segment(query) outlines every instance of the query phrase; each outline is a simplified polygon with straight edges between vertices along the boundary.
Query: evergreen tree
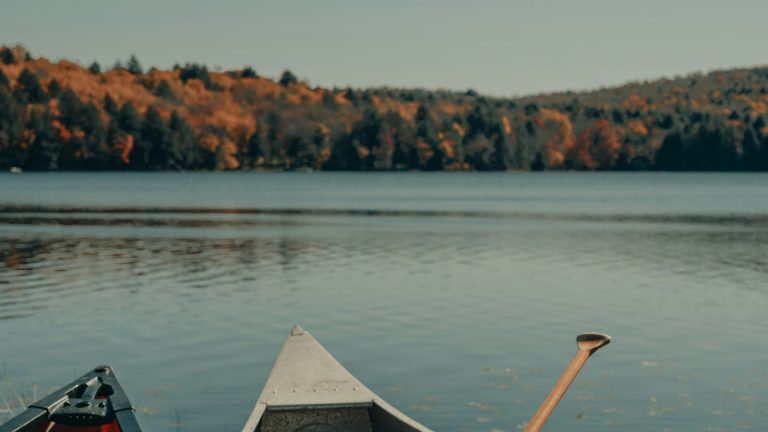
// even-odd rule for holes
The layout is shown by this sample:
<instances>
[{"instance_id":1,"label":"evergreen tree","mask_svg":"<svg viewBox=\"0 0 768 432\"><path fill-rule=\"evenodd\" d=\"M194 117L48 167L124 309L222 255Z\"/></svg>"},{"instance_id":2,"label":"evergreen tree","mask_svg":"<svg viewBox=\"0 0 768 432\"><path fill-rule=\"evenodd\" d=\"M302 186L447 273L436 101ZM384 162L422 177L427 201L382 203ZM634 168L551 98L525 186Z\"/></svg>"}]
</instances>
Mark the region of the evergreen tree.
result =
<instances>
[{"instance_id":1,"label":"evergreen tree","mask_svg":"<svg viewBox=\"0 0 768 432\"><path fill-rule=\"evenodd\" d=\"M387 128L391 133L394 146L391 158L391 167L395 169L418 168L418 165L413 165L415 154L415 131L411 124L404 119L398 112L390 111L383 116L383 121Z\"/></svg>"},{"instance_id":2,"label":"evergreen tree","mask_svg":"<svg viewBox=\"0 0 768 432\"><path fill-rule=\"evenodd\" d=\"M171 131L166 123L154 106L150 106L145 113L144 120L141 128L140 139L134 153L139 157L132 158L132 163L136 163L135 167L139 169L160 170L165 170L178 168L177 160L180 158L177 149L172 146Z\"/></svg>"},{"instance_id":3,"label":"evergreen tree","mask_svg":"<svg viewBox=\"0 0 768 432\"><path fill-rule=\"evenodd\" d=\"M312 144L310 139L303 130L296 130L287 138L286 153L286 167L294 168L303 167L308 167L313 165L313 157L315 153L312 148Z\"/></svg>"},{"instance_id":4,"label":"evergreen tree","mask_svg":"<svg viewBox=\"0 0 768 432\"><path fill-rule=\"evenodd\" d=\"M16 59L14 54L12 50L8 48L4 48L0 49L0 63L4 64L9 65L16 63Z\"/></svg>"},{"instance_id":5,"label":"evergreen tree","mask_svg":"<svg viewBox=\"0 0 768 432\"><path fill-rule=\"evenodd\" d=\"M684 146L682 137L679 132L675 132L666 136L663 141L662 145L656 153L655 161L656 169L671 171L676 171L684 169L684 163L683 158Z\"/></svg>"},{"instance_id":6,"label":"evergreen tree","mask_svg":"<svg viewBox=\"0 0 768 432\"><path fill-rule=\"evenodd\" d=\"M432 143L437 142L437 128L428 108L424 104L419 105L415 119L416 127L416 138L422 138Z\"/></svg>"},{"instance_id":7,"label":"evergreen tree","mask_svg":"<svg viewBox=\"0 0 768 432\"><path fill-rule=\"evenodd\" d=\"M97 75L101 73L101 67L99 63L95 61L88 67L89 72L95 75Z\"/></svg>"},{"instance_id":8,"label":"evergreen tree","mask_svg":"<svg viewBox=\"0 0 768 432\"><path fill-rule=\"evenodd\" d=\"M282 86L288 86L288 85L297 83L298 81L297 77L289 70L286 69L282 74L280 79L279 82Z\"/></svg>"},{"instance_id":9,"label":"evergreen tree","mask_svg":"<svg viewBox=\"0 0 768 432\"><path fill-rule=\"evenodd\" d=\"M141 128L141 118L131 102L126 102L121 107L116 116L120 129L128 133L133 134L138 133Z\"/></svg>"},{"instance_id":10,"label":"evergreen tree","mask_svg":"<svg viewBox=\"0 0 768 432\"><path fill-rule=\"evenodd\" d=\"M60 83L56 79L52 79L48 86L48 95L51 97L55 97L59 95L62 90Z\"/></svg>"},{"instance_id":11,"label":"evergreen tree","mask_svg":"<svg viewBox=\"0 0 768 432\"><path fill-rule=\"evenodd\" d=\"M444 160L444 155L442 151L438 146L439 140L437 127L430 111L423 103L418 108L415 120L416 132L416 144L415 153L412 160L417 164L410 166L432 170L439 170L443 168Z\"/></svg>"},{"instance_id":12,"label":"evergreen tree","mask_svg":"<svg viewBox=\"0 0 768 432\"><path fill-rule=\"evenodd\" d=\"M737 154L734 141L729 134L724 134L722 128L717 125L705 125L692 137L687 140L684 152L685 170L708 171L726 171L736 169Z\"/></svg>"},{"instance_id":13,"label":"evergreen tree","mask_svg":"<svg viewBox=\"0 0 768 432\"><path fill-rule=\"evenodd\" d=\"M3 86L7 88L10 86L10 82L7 77L3 72L4 71L0 70L0 86Z\"/></svg>"},{"instance_id":14,"label":"evergreen tree","mask_svg":"<svg viewBox=\"0 0 768 432\"><path fill-rule=\"evenodd\" d=\"M126 69L132 74L136 75L137 74L141 74L142 72L142 68L137 58L134 54L132 54L129 59L126 65Z\"/></svg>"},{"instance_id":15,"label":"evergreen tree","mask_svg":"<svg viewBox=\"0 0 768 432\"><path fill-rule=\"evenodd\" d=\"M72 90L67 89L58 97L59 103L59 120L70 132L71 138L61 150L58 165L64 169L83 169L92 170L105 168L108 163L108 152L105 144L106 132L99 109L91 103L82 102Z\"/></svg>"},{"instance_id":16,"label":"evergreen tree","mask_svg":"<svg viewBox=\"0 0 768 432\"><path fill-rule=\"evenodd\" d=\"M47 101L47 96L36 74L32 73L28 68L25 68L18 77L17 82L19 89L26 97L26 98L29 103L39 103Z\"/></svg>"},{"instance_id":17,"label":"evergreen tree","mask_svg":"<svg viewBox=\"0 0 768 432\"><path fill-rule=\"evenodd\" d=\"M175 100L175 96L169 84L166 80L162 80L155 90L154 94L159 97L171 101Z\"/></svg>"},{"instance_id":18,"label":"evergreen tree","mask_svg":"<svg viewBox=\"0 0 768 432\"><path fill-rule=\"evenodd\" d=\"M20 166L22 165L18 152L18 141L24 128L24 114L25 110L16 101L14 97L6 87L0 85L0 167L7 168L13 166Z\"/></svg>"},{"instance_id":19,"label":"evergreen tree","mask_svg":"<svg viewBox=\"0 0 768 432\"><path fill-rule=\"evenodd\" d=\"M117 115L118 111L117 105L113 98L108 94L106 94L103 101L103 107L106 112L111 116L114 117Z\"/></svg>"},{"instance_id":20,"label":"evergreen tree","mask_svg":"<svg viewBox=\"0 0 768 432\"><path fill-rule=\"evenodd\" d=\"M271 110L267 116L266 122L267 130L267 140L265 153L270 164L277 159L284 157L284 151L281 138L281 132L283 125L282 117L279 111Z\"/></svg>"},{"instance_id":21,"label":"evergreen tree","mask_svg":"<svg viewBox=\"0 0 768 432\"><path fill-rule=\"evenodd\" d=\"M55 129L52 127L53 119L48 110L41 111L35 110L31 112L27 128L34 131L35 139L30 147L28 156L24 166L25 170L40 170L44 171L55 170L58 168L57 162L59 155L60 146Z\"/></svg>"},{"instance_id":22,"label":"evergreen tree","mask_svg":"<svg viewBox=\"0 0 768 432\"><path fill-rule=\"evenodd\" d=\"M744 132L743 142L742 146L743 150L741 165L742 169L750 171L761 171L768 170L768 154L756 137L753 128L747 127Z\"/></svg>"},{"instance_id":23,"label":"evergreen tree","mask_svg":"<svg viewBox=\"0 0 768 432\"><path fill-rule=\"evenodd\" d=\"M509 137L505 133L500 125L496 125L494 135L494 152L491 163L493 169L501 170L505 170L509 169L510 165Z\"/></svg>"},{"instance_id":24,"label":"evergreen tree","mask_svg":"<svg viewBox=\"0 0 768 432\"><path fill-rule=\"evenodd\" d=\"M490 130L493 122L492 118L492 114L488 105L484 103L479 103L474 106L472 111L467 118L467 124L469 128L467 135L469 137L473 137L476 135L489 135Z\"/></svg>"},{"instance_id":25,"label":"evergreen tree","mask_svg":"<svg viewBox=\"0 0 768 432\"><path fill-rule=\"evenodd\" d=\"M542 153L541 152L537 152L534 159L531 163L530 166L530 170L535 171L541 171L545 169L546 167L543 157Z\"/></svg>"},{"instance_id":26,"label":"evergreen tree","mask_svg":"<svg viewBox=\"0 0 768 432\"><path fill-rule=\"evenodd\" d=\"M87 153L87 169L105 169L109 164L109 150L106 144L106 128L102 120L101 113L99 109L92 103L87 103L83 106L81 127L85 134L85 145Z\"/></svg>"},{"instance_id":27,"label":"evergreen tree","mask_svg":"<svg viewBox=\"0 0 768 432\"><path fill-rule=\"evenodd\" d=\"M178 113L174 111L171 116L169 123L171 135L171 146L177 150L180 156L178 163L180 169L197 169L199 166L199 153L198 148L193 131Z\"/></svg>"},{"instance_id":28,"label":"evergreen tree","mask_svg":"<svg viewBox=\"0 0 768 432\"><path fill-rule=\"evenodd\" d=\"M250 158L250 160L247 165L251 167L255 167L257 159L265 157L264 152L262 148L263 144L263 140L261 134L261 130L256 130L249 138L247 144L247 153Z\"/></svg>"},{"instance_id":29,"label":"evergreen tree","mask_svg":"<svg viewBox=\"0 0 768 432\"><path fill-rule=\"evenodd\" d=\"M258 76L254 69L249 66L245 66L241 72L240 76L243 78L257 78Z\"/></svg>"},{"instance_id":30,"label":"evergreen tree","mask_svg":"<svg viewBox=\"0 0 768 432\"><path fill-rule=\"evenodd\" d=\"M58 102L59 118L62 123L69 128L79 127L82 119L81 116L83 109L83 103L75 93L71 89L67 89L58 96Z\"/></svg>"}]
</instances>

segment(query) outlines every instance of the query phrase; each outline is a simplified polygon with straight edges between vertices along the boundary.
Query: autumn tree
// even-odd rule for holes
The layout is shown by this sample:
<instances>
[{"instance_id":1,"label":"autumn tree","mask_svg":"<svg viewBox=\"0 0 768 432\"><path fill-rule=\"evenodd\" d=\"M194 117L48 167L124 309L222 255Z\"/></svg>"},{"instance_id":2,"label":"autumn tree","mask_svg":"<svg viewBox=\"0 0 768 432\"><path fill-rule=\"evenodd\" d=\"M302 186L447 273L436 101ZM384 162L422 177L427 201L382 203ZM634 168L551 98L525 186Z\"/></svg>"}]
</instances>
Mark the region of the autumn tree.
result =
<instances>
[{"instance_id":1,"label":"autumn tree","mask_svg":"<svg viewBox=\"0 0 768 432\"><path fill-rule=\"evenodd\" d=\"M574 169L585 169L589 170L604 169L612 169L619 156L620 146L616 130L611 126L608 120L604 119L598 119L591 122L589 126L580 133L576 141L574 146L569 149L566 154L566 167Z\"/></svg>"},{"instance_id":2,"label":"autumn tree","mask_svg":"<svg viewBox=\"0 0 768 432\"><path fill-rule=\"evenodd\" d=\"M187 63L184 67L180 67L180 78L185 85L190 79L197 79L203 82L206 89L214 91L220 89L211 79L207 66L195 63Z\"/></svg>"}]
</instances>

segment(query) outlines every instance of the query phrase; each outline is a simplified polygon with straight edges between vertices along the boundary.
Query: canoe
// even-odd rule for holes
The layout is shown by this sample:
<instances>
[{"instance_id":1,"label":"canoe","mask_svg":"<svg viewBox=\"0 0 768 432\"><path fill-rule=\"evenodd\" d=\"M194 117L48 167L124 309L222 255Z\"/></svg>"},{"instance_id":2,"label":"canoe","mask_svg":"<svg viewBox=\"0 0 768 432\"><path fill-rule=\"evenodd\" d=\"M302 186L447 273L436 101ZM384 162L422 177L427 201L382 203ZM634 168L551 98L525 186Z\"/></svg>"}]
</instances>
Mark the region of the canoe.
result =
<instances>
[{"instance_id":1,"label":"canoe","mask_svg":"<svg viewBox=\"0 0 768 432\"><path fill-rule=\"evenodd\" d=\"M242 431L247 432L398 432L430 432L430 430L396 409L366 387L348 371L315 339L300 327L295 325L285 341L252 412Z\"/></svg>"},{"instance_id":2,"label":"canoe","mask_svg":"<svg viewBox=\"0 0 768 432\"><path fill-rule=\"evenodd\" d=\"M32 404L24 411L7 422L0 426L0 432L141 432L142 430L134 414L134 408L110 366L97 366L86 374L67 385Z\"/></svg>"}]
</instances>

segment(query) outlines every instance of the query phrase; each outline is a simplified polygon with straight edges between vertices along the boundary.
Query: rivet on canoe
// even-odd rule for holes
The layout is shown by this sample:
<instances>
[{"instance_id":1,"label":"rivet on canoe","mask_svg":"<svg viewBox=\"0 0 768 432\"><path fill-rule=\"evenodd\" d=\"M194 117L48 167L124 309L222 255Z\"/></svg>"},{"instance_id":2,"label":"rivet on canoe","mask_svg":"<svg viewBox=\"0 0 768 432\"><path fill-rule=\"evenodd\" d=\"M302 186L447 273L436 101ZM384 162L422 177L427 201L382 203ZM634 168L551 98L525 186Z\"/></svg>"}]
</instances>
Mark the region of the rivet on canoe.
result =
<instances>
[{"instance_id":1,"label":"rivet on canoe","mask_svg":"<svg viewBox=\"0 0 768 432\"><path fill-rule=\"evenodd\" d=\"M353 387L355 388L352 390L357 391L360 389L358 387Z\"/></svg>"},{"instance_id":2,"label":"rivet on canoe","mask_svg":"<svg viewBox=\"0 0 768 432\"><path fill-rule=\"evenodd\" d=\"M279 392L277 390L273 390L273 394L277 394Z\"/></svg>"}]
</instances>

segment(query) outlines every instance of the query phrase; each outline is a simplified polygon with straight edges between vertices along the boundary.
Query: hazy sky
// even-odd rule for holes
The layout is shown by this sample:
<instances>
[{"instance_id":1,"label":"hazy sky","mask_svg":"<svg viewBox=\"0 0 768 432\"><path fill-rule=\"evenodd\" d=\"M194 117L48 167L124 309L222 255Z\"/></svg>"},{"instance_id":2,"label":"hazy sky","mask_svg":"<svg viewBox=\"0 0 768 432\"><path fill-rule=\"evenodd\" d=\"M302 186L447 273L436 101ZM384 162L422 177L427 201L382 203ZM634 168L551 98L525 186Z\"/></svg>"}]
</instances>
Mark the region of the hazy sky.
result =
<instances>
[{"instance_id":1,"label":"hazy sky","mask_svg":"<svg viewBox=\"0 0 768 432\"><path fill-rule=\"evenodd\" d=\"M236 68L251 64L261 75L276 76L286 67L317 86L391 86L463 89L473 88L481 92L501 96L570 89L582 89L704 70L768 63L768 1L648 0L474 1L364 0L264 1L226 0L65 0L2 0L0 7L0 44L24 43L36 56L73 59L87 64L94 60L108 66L135 53L144 66L167 67L188 61L204 62L211 67Z\"/></svg>"}]
</instances>

